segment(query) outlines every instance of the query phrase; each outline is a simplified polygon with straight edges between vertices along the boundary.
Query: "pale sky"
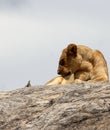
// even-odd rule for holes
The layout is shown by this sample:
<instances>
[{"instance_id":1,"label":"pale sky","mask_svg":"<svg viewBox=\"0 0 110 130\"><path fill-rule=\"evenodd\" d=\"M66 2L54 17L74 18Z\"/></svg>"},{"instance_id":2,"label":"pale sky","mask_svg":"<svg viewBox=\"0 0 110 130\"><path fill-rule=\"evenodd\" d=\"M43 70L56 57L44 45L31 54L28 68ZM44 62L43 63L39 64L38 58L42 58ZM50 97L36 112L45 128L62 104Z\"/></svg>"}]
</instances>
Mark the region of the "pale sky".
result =
<instances>
[{"instance_id":1,"label":"pale sky","mask_svg":"<svg viewBox=\"0 0 110 130\"><path fill-rule=\"evenodd\" d=\"M41 85L57 75L57 69L59 57L61 53L63 48L65 48L68 44L73 42L79 44L86 45L94 49L98 49L102 51L108 63L108 67L110 68L110 57L109 59L110 51L110 43L109 45L110 39L110 1L108 0L69 0L0 0L0 66L0 91L7 90L13 90L22 87L24 87L28 80L31 80L31 85Z\"/></svg>"}]
</instances>

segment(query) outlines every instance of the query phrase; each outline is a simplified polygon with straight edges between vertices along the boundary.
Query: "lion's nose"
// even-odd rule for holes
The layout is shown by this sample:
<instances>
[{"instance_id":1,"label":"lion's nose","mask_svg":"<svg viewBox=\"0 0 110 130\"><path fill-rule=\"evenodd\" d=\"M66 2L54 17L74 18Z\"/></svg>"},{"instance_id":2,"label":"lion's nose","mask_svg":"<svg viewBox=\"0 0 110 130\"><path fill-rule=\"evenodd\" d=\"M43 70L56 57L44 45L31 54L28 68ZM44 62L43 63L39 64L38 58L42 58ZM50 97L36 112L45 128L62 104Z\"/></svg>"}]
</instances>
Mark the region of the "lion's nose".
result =
<instances>
[{"instance_id":1,"label":"lion's nose","mask_svg":"<svg viewBox=\"0 0 110 130\"><path fill-rule=\"evenodd\" d=\"M58 72L56 73L60 75L61 74L60 71L56 71Z\"/></svg>"}]
</instances>

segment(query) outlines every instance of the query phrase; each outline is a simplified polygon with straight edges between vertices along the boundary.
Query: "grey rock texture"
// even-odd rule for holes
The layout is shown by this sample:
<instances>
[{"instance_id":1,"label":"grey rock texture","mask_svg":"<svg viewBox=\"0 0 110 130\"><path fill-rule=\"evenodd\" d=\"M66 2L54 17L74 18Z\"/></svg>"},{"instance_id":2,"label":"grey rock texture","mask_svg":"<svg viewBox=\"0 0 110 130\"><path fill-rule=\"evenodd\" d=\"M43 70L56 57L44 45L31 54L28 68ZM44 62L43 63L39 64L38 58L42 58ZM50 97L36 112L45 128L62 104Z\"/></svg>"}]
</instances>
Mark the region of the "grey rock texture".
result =
<instances>
[{"instance_id":1,"label":"grey rock texture","mask_svg":"<svg viewBox=\"0 0 110 130\"><path fill-rule=\"evenodd\" d=\"M89 83L83 82L85 83L76 83L67 85L63 85L49 86L48 87L44 86L26 87L18 89L13 91L5 92L0 92L0 130L110 130L110 83Z\"/></svg>"}]
</instances>

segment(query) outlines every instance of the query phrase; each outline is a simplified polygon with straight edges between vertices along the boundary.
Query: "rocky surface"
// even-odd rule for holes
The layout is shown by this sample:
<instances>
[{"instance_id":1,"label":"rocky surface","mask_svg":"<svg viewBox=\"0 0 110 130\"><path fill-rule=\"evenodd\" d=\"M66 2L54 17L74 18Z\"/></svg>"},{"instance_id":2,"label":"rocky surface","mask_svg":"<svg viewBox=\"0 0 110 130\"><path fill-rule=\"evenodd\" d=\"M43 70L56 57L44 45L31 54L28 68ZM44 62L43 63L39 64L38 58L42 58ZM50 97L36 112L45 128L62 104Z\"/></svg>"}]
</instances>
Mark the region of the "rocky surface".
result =
<instances>
[{"instance_id":1,"label":"rocky surface","mask_svg":"<svg viewBox=\"0 0 110 130\"><path fill-rule=\"evenodd\" d=\"M18 89L13 91L5 92L0 92L0 130L110 130L110 83L76 83L68 85L64 85L48 86L49 87L44 86L26 87Z\"/></svg>"}]
</instances>

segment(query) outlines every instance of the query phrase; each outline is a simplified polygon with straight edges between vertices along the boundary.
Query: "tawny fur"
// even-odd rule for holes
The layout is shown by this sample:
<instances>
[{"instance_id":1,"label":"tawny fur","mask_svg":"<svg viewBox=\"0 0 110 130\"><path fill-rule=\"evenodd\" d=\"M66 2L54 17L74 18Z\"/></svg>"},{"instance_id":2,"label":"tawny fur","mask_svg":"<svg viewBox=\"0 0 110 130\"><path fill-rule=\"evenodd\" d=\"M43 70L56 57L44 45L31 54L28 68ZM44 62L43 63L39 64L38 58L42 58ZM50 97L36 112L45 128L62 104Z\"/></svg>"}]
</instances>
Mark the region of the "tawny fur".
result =
<instances>
[{"instance_id":1,"label":"tawny fur","mask_svg":"<svg viewBox=\"0 0 110 130\"><path fill-rule=\"evenodd\" d=\"M74 74L70 74L72 75L66 76L64 79L62 76L58 76L49 81L45 84L47 86L52 85L65 84L69 84L74 82Z\"/></svg>"},{"instance_id":2,"label":"tawny fur","mask_svg":"<svg viewBox=\"0 0 110 130\"><path fill-rule=\"evenodd\" d=\"M50 81L51 85L56 84L63 84L63 79L65 82L65 78L69 75L75 74L74 75L74 79L71 78L66 80L66 82L64 84L76 82L88 81L89 82L98 82L102 81L104 82L109 81L108 70L107 64L105 59L102 53L98 50L93 50L90 48L86 46L73 44L69 44L62 52L62 53L60 57L58 68L58 74L60 74L60 77L59 77L54 78L54 80Z\"/></svg>"}]
</instances>

